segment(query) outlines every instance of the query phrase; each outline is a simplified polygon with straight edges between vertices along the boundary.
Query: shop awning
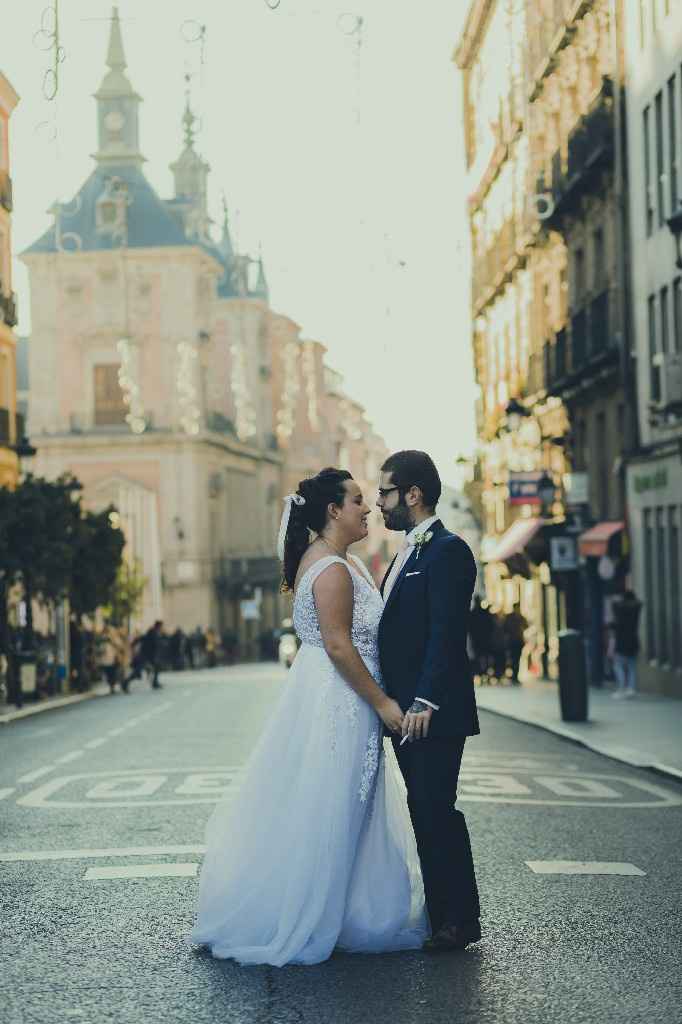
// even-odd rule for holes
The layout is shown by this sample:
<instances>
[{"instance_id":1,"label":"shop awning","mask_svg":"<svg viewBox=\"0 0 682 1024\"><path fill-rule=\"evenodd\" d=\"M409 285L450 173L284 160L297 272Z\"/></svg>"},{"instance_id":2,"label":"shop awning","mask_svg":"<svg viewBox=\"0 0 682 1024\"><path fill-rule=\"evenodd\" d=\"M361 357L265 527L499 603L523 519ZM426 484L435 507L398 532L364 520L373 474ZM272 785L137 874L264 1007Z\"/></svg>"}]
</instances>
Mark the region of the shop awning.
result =
<instances>
[{"instance_id":1,"label":"shop awning","mask_svg":"<svg viewBox=\"0 0 682 1024\"><path fill-rule=\"evenodd\" d=\"M607 554L609 543L612 537L623 530L625 525L623 521L605 521L597 524L579 536L578 541L580 555L584 557L601 557Z\"/></svg>"},{"instance_id":2,"label":"shop awning","mask_svg":"<svg viewBox=\"0 0 682 1024\"><path fill-rule=\"evenodd\" d=\"M490 550L484 553L484 562L503 562L523 552L526 546L538 531L545 521L541 517L523 518L515 521L496 543L491 544Z\"/></svg>"}]
</instances>

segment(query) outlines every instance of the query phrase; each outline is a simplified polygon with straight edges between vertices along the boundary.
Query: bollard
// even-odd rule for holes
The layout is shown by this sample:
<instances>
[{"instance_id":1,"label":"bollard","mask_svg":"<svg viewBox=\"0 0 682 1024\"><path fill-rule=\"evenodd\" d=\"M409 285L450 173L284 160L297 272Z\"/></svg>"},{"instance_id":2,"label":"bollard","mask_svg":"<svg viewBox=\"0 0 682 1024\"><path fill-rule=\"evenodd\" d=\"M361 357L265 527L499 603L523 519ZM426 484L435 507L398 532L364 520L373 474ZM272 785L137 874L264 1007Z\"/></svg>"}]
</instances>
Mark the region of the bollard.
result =
<instances>
[{"instance_id":1,"label":"bollard","mask_svg":"<svg viewBox=\"0 0 682 1024\"><path fill-rule=\"evenodd\" d=\"M563 721L572 722L584 722L588 720L588 695L586 657L582 633L576 630L568 629L558 632L559 648L559 691L561 715Z\"/></svg>"}]
</instances>

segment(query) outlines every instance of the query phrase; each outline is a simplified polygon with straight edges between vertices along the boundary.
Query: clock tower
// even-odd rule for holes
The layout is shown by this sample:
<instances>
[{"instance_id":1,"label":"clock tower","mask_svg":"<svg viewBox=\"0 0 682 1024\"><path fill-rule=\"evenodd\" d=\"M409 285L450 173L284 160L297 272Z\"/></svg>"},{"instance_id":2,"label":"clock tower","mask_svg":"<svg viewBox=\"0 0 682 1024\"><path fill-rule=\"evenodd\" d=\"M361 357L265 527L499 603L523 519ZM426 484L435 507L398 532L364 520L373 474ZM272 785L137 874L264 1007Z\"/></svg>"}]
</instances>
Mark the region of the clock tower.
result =
<instances>
[{"instance_id":1,"label":"clock tower","mask_svg":"<svg viewBox=\"0 0 682 1024\"><path fill-rule=\"evenodd\" d=\"M139 151L139 105L141 98L134 90L125 73L126 66L118 9L115 5L112 12L110 35L106 63L110 70L106 73L98 91L94 94L97 101L98 133L98 151L93 156L98 163L125 164L141 165L145 159Z\"/></svg>"}]
</instances>

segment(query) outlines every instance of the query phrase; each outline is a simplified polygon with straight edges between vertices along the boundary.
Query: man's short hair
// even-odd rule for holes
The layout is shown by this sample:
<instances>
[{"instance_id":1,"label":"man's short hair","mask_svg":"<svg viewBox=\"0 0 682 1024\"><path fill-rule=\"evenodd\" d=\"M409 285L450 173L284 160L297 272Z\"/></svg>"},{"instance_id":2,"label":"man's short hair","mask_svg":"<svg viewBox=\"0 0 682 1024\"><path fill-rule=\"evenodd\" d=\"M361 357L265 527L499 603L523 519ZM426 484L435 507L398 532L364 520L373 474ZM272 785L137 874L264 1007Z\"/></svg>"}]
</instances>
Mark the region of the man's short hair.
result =
<instances>
[{"instance_id":1,"label":"man's short hair","mask_svg":"<svg viewBox=\"0 0 682 1024\"><path fill-rule=\"evenodd\" d=\"M441 495L442 487L440 477L433 461L427 453L416 450L404 450L391 455L386 459L381 468L382 472L391 473L393 482L402 491L406 491L413 486L417 486L422 492L423 502L426 507L435 509Z\"/></svg>"}]
</instances>

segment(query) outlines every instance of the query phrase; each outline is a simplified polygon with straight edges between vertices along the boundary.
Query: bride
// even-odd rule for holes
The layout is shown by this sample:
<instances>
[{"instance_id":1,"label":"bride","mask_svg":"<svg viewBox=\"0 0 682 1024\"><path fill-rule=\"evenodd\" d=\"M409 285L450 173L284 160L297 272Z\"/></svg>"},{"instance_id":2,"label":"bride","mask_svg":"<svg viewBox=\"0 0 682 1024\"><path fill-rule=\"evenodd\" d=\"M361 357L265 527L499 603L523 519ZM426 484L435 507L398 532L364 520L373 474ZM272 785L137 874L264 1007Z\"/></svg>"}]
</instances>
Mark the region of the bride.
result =
<instances>
[{"instance_id":1,"label":"bride","mask_svg":"<svg viewBox=\"0 0 682 1024\"><path fill-rule=\"evenodd\" d=\"M383 731L400 732L402 709L382 691L376 638L384 601L362 562L347 552L348 546L366 537L369 509L358 486L348 472L329 468L302 482L285 503L278 546L286 588L294 591L294 623L301 645L280 698L249 761L238 795L219 804L207 825L207 851L201 874L197 919L189 941L207 947L215 958L233 958L243 964L315 964L328 958L335 948L353 952L380 952L421 947L428 934L419 862L402 783L390 744L383 748Z\"/></svg>"}]
</instances>

